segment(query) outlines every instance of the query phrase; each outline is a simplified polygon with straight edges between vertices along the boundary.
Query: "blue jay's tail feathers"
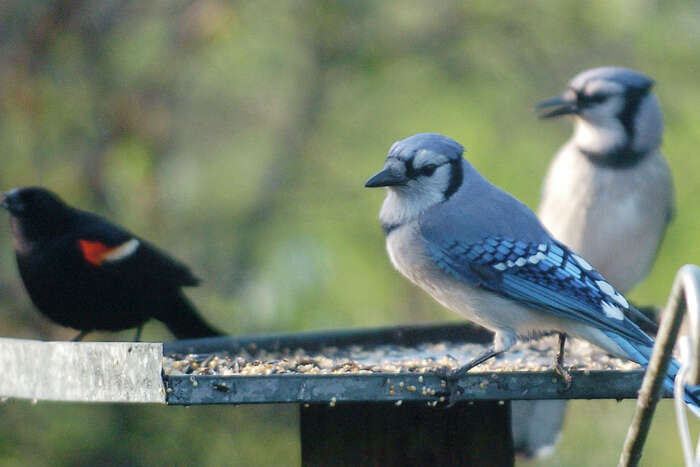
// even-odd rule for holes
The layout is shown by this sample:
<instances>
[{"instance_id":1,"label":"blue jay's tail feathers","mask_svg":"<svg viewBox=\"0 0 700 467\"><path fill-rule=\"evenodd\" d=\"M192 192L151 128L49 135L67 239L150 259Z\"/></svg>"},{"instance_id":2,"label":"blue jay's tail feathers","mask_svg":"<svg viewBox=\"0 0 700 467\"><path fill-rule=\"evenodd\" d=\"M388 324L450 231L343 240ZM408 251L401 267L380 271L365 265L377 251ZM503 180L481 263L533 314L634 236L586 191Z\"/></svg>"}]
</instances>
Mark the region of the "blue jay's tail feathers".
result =
<instances>
[{"instance_id":1,"label":"blue jay's tail feathers","mask_svg":"<svg viewBox=\"0 0 700 467\"><path fill-rule=\"evenodd\" d=\"M648 345L636 342L632 342L610 333L605 333L614 340L617 345L627 354L628 358L641 365L646 369L649 362L653 347L653 341ZM700 417L700 386L685 386L685 401L696 416ZM664 389L673 394L674 382L675 378L680 368L680 364L676 359L671 359L667 371L667 375L664 381Z\"/></svg>"},{"instance_id":2,"label":"blue jay's tail feathers","mask_svg":"<svg viewBox=\"0 0 700 467\"><path fill-rule=\"evenodd\" d=\"M684 399L688 406L696 416L700 418L700 386L685 386L685 397ZM669 368L668 372L669 374L673 371L674 376L678 372L679 364L675 359L669 363ZM669 378L667 378L664 383L664 387L667 389L673 390L673 379L669 383Z\"/></svg>"}]
</instances>

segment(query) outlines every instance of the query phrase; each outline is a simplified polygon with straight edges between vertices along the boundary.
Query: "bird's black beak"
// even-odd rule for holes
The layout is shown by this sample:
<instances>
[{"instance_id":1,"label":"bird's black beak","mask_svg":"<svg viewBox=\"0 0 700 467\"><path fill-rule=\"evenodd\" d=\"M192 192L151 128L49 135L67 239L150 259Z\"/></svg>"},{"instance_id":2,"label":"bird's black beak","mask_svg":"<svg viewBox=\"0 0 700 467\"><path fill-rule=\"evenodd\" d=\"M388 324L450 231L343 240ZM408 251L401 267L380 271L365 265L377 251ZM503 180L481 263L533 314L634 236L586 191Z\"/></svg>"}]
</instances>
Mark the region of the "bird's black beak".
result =
<instances>
[{"instance_id":1,"label":"bird's black beak","mask_svg":"<svg viewBox=\"0 0 700 467\"><path fill-rule=\"evenodd\" d=\"M365 187L380 187L402 185L406 184L406 179L404 175L397 173L397 171L393 170L388 166L381 171L373 176L365 183Z\"/></svg>"},{"instance_id":2,"label":"bird's black beak","mask_svg":"<svg viewBox=\"0 0 700 467\"><path fill-rule=\"evenodd\" d=\"M8 197L7 194L3 193L4 194L0 194L0 206L5 209L10 210L10 202Z\"/></svg>"},{"instance_id":3,"label":"bird's black beak","mask_svg":"<svg viewBox=\"0 0 700 467\"><path fill-rule=\"evenodd\" d=\"M551 107L557 107L552 110L539 115L539 118L543 119L547 119L565 115L569 115L578 113L579 109L576 101L562 96L558 96L538 103L535 107L536 110L539 110Z\"/></svg>"},{"instance_id":4,"label":"bird's black beak","mask_svg":"<svg viewBox=\"0 0 700 467\"><path fill-rule=\"evenodd\" d=\"M16 194L15 189L1 195L0 196L0 205L7 210L12 213L18 213L24 211L24 205Z\"/></svg>"}]
</instances>

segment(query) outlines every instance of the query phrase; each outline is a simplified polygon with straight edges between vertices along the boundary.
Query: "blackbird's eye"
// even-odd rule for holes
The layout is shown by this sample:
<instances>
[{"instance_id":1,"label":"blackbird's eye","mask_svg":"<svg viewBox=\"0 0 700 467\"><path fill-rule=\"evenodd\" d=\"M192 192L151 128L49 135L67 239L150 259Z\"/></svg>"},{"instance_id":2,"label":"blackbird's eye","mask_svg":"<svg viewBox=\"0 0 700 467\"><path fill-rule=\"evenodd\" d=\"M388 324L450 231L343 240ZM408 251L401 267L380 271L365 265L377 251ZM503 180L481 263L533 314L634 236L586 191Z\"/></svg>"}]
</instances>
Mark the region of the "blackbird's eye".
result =
<instances>
[{"instance_id":1,"label":"blackbird's eye","mask_svg":"<svg viewBox=\"0 0 700 467\"><path fill-rule=\"evenodd\" d=\"M26 203L30 203L34 201L35 197L34 193L31 191L26 191L22 193L20 197L22 202Z\"/></svg>"},{"instance_id":2,"label":"blackbird's eye","mask_svg":"<svg viewBox=\"0 0 700 467\"><path fill-rule=\"evenodd\" d=\"M431 176L435 171L438 165L430 164L421 168L420 171L421 175L427 176Z\"/></svg>"}]
</instances>

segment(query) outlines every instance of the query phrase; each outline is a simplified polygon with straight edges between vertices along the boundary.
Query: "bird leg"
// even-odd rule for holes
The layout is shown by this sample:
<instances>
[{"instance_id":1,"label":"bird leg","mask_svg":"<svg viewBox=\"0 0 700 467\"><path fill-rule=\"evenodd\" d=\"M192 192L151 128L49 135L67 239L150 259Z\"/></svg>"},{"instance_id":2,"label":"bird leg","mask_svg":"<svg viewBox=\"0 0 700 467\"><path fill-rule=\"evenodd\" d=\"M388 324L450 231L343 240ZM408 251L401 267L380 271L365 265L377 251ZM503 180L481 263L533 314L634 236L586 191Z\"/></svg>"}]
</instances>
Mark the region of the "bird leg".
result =
<instances>
[{"instance_id":1,"label":"bird leg","mask_svg":"<svg viewBox=\"0 0 700 467\"><path fill-rule=\"evenodd\" d=\"M566 386L566 391L570 388L572 384L572 377L568 371L564 368L563 364L564 360L565 344L567 335L564 333L559 333L559 351L557 356L556 363L554 369L557 374L562 378Z\"/></svg>"},{"instance_id":2,"label":"bird leg","mask_svg":"<svg viewBox=\"0 0 700 467\"><path fill-rule=\"evenodd\" d=\"M88 331L81 331L78 335L71 340L73 342L78 342L82 340L88 333Z\"/></svg>"},{"instance_id":3,"label":"bird leg","mask_svg":"<svg viewBox=\"0 0 700 467\"><path fill-rule=\"evenodd\" d=\"M494 344L488 349L466 364L454 370L447 371L438 373L441 377L445 379L447 383L449 391L446 408L452 407L456 402L456 397L461 395L462 388L456 384L459 378L467 374L471 369L492 358L502 354L505 350L496 351Z\"/></svg>"},{"instance_id":4,"label":"bird leg","mask_svg":"<svg viewBox=\"0 0 700 467\"><path fill-rule=\"evenodd\" d=\"M450 377L456 379L467 374L471 369L483 363L488 360L501 354L505 351L504 350L496 351L493 345L491 347L466 364L453 371Z\"/></svg>"},{"instance_id":5,"label":"bird leg","mask_svg":"<svg viewBox=\"0 0 700 467\"><path fill-rule=\"evenodd\" d=\"M142 331L143 327L143 323L137 327L137 330L134 338L134 342L140 342L141 338Z\"/></svg>"}]
</instances>

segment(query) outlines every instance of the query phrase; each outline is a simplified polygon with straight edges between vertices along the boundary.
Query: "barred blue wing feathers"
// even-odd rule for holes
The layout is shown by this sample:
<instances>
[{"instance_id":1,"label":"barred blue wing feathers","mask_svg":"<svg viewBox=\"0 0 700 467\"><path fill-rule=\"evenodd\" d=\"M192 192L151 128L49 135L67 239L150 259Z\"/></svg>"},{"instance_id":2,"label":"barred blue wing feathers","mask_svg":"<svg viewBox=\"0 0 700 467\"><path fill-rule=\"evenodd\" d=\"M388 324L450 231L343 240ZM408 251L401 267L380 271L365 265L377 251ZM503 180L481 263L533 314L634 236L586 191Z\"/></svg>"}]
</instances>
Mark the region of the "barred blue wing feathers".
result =
<instances>
[{"instance_id":1,"label":"barred blue wing feathers","mask_svg":"<svg viewBox=\"0 0 700 467\"><path fill-rule=\"evenodd\" d=\"M469 284L485 288L534 309L549 312L560 317L579 321L605 331L610 331L626 337L638 343L649 344L652 340L625 316L631 316L643 320L647 319L638 311L598 273L584 260L557 242L528 243L498 236L491 236L469 244L456 241L444 246L429 241L428 250L432 258L444 271Z\"/></svg>"}]
</instances>

